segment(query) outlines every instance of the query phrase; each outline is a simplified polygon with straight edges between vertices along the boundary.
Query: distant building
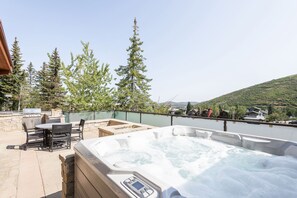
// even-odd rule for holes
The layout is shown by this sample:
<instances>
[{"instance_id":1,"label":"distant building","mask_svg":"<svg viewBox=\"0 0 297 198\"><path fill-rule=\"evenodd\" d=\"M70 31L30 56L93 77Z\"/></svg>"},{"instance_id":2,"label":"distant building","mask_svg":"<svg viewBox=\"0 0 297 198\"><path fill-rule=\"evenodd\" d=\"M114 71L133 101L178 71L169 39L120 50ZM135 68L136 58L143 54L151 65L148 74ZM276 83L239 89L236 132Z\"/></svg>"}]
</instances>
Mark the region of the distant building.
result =
<instances>
[{"instance_id":1,"label":"distant building","mask_svg":"<svg viewBox=\"0 0 297 198\"><path fill-rule=\"evenodd\" d=\"M261 121L265 121L265 116L267 115L267 111L264 111L260 108L256 107L252 107L247 109L247 112L244 117L244 120L250 120Z\"/></svg>"},{"instance_id":2,"label":"distant building","mask_svg":"<svg viewBox=\"0 0 297 198\"><path fill-rule=\"evenodd\" d=\"M229 111L227 110L224 110L220 111L218 118L225 118L225 119L229 118Z\"/></svg>"},{"instance_id":3,"label":"distant building","mask_svg":"<svg viewBox=\"0 0 297 198\"><path fill-rule=\"evenodd\" d=\"M172 108L172 106L169 110L169 114L174 115L184 115L185 114L185 110L184 109Z\"/></svg>"},{"instance_id":4,"label":"distant building","mask_svg":"<svg viewBox=\"0 0 297 198\"><path fill-rule=\"evenodd\" d=\"M201 113L202 118L203 117L207 117L210 118L211 117L213 112L211 108L207 109L204 109Z\"/></svg>"},{"instance_id":5,"label":"distant building","mask_svg":"<svg viewBox=\"0 0 297 198\"><path fill-rule=\"evenodd\" d=\"M189 111L187 115L190 116L198 116L199 114L197 109L193 109Z\"/></svg>"}]
</instances>

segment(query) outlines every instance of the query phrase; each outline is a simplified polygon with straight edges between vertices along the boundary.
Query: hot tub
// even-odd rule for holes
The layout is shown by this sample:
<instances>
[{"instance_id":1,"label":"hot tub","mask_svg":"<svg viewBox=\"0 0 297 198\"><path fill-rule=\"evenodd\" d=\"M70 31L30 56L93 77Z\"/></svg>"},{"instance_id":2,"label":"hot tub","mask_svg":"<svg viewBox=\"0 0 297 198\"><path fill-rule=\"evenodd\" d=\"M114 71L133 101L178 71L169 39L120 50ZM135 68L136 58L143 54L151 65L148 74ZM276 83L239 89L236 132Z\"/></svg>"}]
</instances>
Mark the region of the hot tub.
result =
<instances>
[{"instance_id":1,"label":"hot tub","mask_svg":"<svg viewBox=\"0 0 297 198\"><path fill-rule=\"evenodd\" d=\"M75 146L75 197L196 197L297 197L297 143L242 134L231 133L183 126L171 126L132 133L87 140L82 141Z\"/></svg>"}]
</instances>

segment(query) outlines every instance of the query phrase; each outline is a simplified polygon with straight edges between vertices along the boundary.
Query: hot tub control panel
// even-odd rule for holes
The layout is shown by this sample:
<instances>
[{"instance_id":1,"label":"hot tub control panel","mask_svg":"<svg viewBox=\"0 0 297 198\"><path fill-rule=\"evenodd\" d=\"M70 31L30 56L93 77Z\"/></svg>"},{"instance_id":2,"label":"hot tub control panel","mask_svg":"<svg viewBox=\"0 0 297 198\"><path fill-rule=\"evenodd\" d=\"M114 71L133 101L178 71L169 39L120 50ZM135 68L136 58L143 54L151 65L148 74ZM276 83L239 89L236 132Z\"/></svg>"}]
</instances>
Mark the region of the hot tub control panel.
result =
<instances>
[{"instance_id":1,"label":"hot tub control panel","mask_svg":"<svg viewBox=\"0 0 297 198\"><path fill-rule=\"evenodd\" d=\"M144 198L151 197L155 197L157 193L156 193L154 189L152 188L147 184L138 178L134 176L133 176L126 179L122 182L121 181L122 185L123 185L138 196L139 197Z\"/></svg>"}]
</instances>

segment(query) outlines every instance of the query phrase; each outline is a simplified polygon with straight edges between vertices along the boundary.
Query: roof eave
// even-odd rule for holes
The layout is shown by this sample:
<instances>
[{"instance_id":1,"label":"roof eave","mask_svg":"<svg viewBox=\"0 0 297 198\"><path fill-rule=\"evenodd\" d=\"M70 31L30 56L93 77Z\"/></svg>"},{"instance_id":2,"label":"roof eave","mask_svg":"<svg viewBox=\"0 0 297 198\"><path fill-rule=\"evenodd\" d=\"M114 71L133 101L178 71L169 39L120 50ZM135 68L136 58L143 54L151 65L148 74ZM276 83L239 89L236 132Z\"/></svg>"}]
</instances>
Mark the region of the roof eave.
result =
<instances>
[{"instance_id":1,"label":"roof eave","mask_svg":"<svg viewBox=\"0 0 297 198\"><path fill-rule=\"evenodd\" d=\"M11 73L13 68L12 60L11 59L8 46L6 41L6 37L5 36L4 31L1 20L0 21L0 75L7 74Z\"/></svg>"}]
</instances>

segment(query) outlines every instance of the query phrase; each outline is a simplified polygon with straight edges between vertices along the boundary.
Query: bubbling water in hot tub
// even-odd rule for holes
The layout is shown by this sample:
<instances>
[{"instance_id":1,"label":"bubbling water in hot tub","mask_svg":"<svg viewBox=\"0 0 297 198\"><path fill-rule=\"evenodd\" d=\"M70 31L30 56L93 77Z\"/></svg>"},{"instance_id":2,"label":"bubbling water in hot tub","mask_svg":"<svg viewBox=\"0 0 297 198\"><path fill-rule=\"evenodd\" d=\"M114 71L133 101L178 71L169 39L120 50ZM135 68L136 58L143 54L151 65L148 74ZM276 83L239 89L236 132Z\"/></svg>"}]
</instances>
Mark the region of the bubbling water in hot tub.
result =
<instances>
[{"instance_id":1,"label":"bubbling water in hot tub","mask_svg":"<svg viewBox=\"0 0 297 198\"><path fill-rule=\"evenodd\" d=\"M149 139L144 141L138 137L117 143L114 140L112 144L105 143L110 147L100 151L100 155L108 162L116 167L125 168L132 168L136 167L145 171L162 181L176 188L183 196L190 197L290 197L297 197L297 159L285 156L276 156L260 152L254 151L217 142L211 140L185 136L171 136L157 139Z\"/></svg>"}]
</instances>

